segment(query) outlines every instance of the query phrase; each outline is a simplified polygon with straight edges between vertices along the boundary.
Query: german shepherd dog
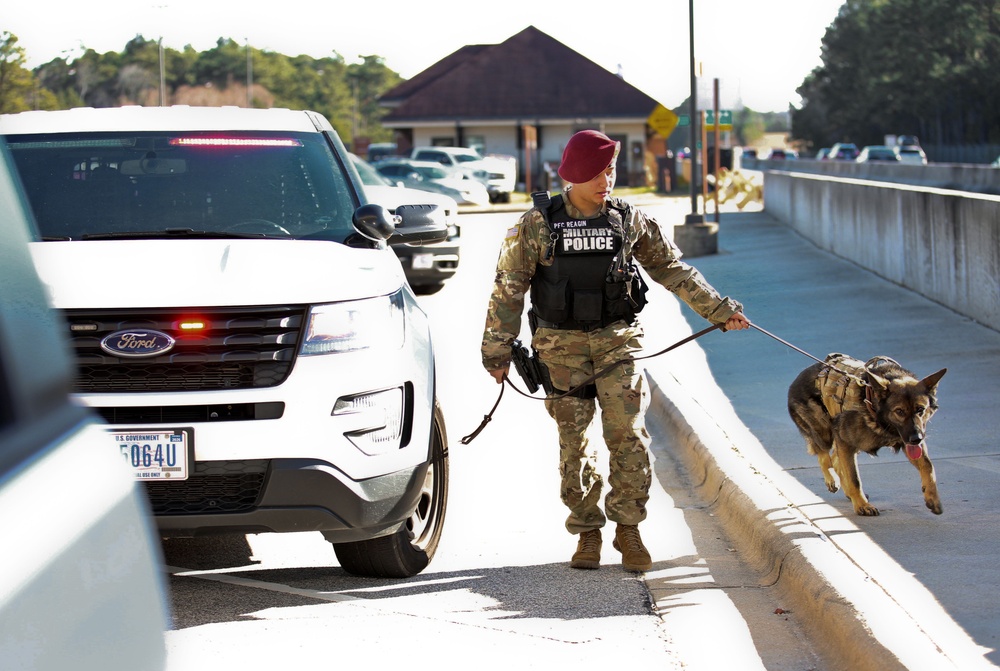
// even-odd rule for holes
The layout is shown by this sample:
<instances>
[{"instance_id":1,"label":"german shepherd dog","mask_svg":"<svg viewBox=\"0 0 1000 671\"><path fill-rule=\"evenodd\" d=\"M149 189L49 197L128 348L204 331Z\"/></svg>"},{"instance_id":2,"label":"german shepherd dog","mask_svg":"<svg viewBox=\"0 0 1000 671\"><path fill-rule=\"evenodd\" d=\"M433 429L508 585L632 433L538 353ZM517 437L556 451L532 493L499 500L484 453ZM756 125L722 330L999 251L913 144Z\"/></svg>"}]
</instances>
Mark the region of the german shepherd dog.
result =
<instances>
[{"instance_id":1,"label":"german shepherd dog","mask_svg":"<svg viewBox=\"0 0 1000 671\"><path fill-rule=\"evenodd\" d=\"M879 510L869 502L862 489L857 466L857 454L862 451L875 457L882 446L897 452L903 448L908 459L919 471L925 504L935 515L942 512L934 470L924 443L927 424L937 409L936 389L947 368L919 380L910 372L888 357L876 357L865 363L842 354L835 353L827 356L825 362L812 365L801 372L788 388L788 412L806 441L808 452L817 456L825 484L830 492L838 491L834 470L857 515L878 516Z\"/></svg>"}]
</instances>

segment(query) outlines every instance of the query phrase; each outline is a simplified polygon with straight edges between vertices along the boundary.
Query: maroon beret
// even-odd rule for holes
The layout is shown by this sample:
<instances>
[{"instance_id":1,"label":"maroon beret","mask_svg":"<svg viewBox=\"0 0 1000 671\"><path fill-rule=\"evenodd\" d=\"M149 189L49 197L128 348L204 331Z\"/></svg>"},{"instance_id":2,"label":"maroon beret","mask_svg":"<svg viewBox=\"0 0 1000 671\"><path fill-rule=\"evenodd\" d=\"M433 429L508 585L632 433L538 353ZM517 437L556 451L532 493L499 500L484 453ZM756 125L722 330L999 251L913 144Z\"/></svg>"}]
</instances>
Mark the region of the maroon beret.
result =
<instances>
[{"instance_id":1,"label":"maroon beret","mask_svg":"<svg viewBox=\"0 0 1000 671\"><path fill-rule=\"evenodd\" d=\"M604 134L595 130L584 130L578 132L571 137L565 148L560 165L558 169L558 174L564 181L575 184L582 184L588 182L607 169L615 159L621 143L612 140Z\"/></svg>"}]
</instances>

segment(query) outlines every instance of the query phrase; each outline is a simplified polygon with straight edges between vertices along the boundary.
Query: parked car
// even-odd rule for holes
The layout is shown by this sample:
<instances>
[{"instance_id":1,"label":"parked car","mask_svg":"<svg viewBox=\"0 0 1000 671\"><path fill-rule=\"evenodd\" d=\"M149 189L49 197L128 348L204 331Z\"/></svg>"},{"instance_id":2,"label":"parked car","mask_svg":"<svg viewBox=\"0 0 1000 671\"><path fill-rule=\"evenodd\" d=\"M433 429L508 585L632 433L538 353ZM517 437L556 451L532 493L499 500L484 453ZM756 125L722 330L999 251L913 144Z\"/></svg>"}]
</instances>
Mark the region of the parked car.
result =
<instances>
[{"instance_id":1,"label":"parked car","mask_svg":"<svg viewBox=\"0 0 1000 671\"><path fill-rule=\"evenodd\" d=\"M496 155L483 156L474 149L462 147L433 146L415 147L411 152L410 158L414 160L435 162L450 168L464 172L480 180L486 185L490 202L509 202L511 194L515 188L517 170L515 157Z\"/></svg>"},{"instance_id":2,"label":"parked car","mask_svg":"<svg viewBox=\"0 0 1000 671\"><path fill-rule=\"evenodd\" d=\"M896 163L900 161L900 158L893 147L882 145L869 145L862 148L855 160L860 163L873 162L891 162Z\"/></svg>"},{"instance_id":3,"label":"parked car","mask_svg":"<svg viewBox=\"0 0 1000 671\"><path fill-rule=\"evenodd\" d=\"M147 500L123 461L123 454L107 437L95 414L71 400L69 392L75 374L64 321L51 308L28 251L34 232L5 149L0 141L0 327L0 518L3 522L3 569L0 573L0 668L38 670L127 668L152 671L166 668L164 631L170 626L159 539L150 521Z\"/></svg>"},{"instance_id":4,"label":"parked car","mask_svg":"<svg viewBox=\"0 0 1000 671\"><path fill-rule=\"evenodd\" d=\"M831 160L847 160L854 161L860 152L855 144L851 143L835 143L831 148L828 157Z\"/></svg>"},{"instance_id":5,"label":"parked car","mask_svg":"<svg viewBox=\"0 0 1000 671\"><path fill-rule=\"evenodd\" d=\"M441 193L455 199L458 204L486 205L490 203L490 198L485 186L481 181L461 172L450 169L437 163L404 159L385 159L374 165L377 171L392 182L410 188Z\"/></svg>"},{"instance_id":6,"label":"parked car","mask_svg":"<svg viewBox=\"0 0 1000 671\"><path fill-rule=\"evenodd\" d=\"M389 142L383 143L372 143L368 145L367 152L367 158L369 162L376 162L385 158L390 158L398 155L398 148L396 143Z\"/></svg>"},{"instance_id":7,"label":"parked car","mask_svg":"<svg viewBox=\"0 0 1000 671\"><path fill-rule=\"evenodd\" d=\"M172 538L219 532L320 532L332 545L342 568L357 575L409 577L426 568L437 548L444 524L449 476L446 430L436 397L434 353L429 325L389 244L424 244L446 239L447 227L433 205L398 206L395 217L369 201L342 141L324 116L300 110L179 107L132 107L24 113L0 116L0 133L6 138L38 225L40 241L32 244L33 261L66 325L78 369L73 395L109 423L104 440L109 452L123 450L135 478L143 482L160 535Z\"/></svg>"},{"instance_id":8,"label":"parked car","mask_svg":"<svg viewBox=\"0 0 1000 671\"><path fill-rule=\"evenodd\" d=\"M919 145L904 145L894 147L894 150L898 157L901 163L921 165L927 165L928 160L924 151Z\"/></svg>"},{"instance_id":9,"label":"parked car","mask_svg":"<svg viewBox=\"0 0 1000 671\"><path fill-rule=\"evenodd\" d=\"M458 208L456 201L448 196L438 193L413 189L395 185L384 177L369 163L352 154L351 156L369 200L381 205L394 214L398 206L405 205L431 204L436 205L448 228L448 238L443 241L419 245L403 244L391 245L403 265L404 272L411 286L420 293L429 293L441 289L445 281L453 276L458 268L460 257L460 230L457 222Z\"/></svg>"}]
</instances>

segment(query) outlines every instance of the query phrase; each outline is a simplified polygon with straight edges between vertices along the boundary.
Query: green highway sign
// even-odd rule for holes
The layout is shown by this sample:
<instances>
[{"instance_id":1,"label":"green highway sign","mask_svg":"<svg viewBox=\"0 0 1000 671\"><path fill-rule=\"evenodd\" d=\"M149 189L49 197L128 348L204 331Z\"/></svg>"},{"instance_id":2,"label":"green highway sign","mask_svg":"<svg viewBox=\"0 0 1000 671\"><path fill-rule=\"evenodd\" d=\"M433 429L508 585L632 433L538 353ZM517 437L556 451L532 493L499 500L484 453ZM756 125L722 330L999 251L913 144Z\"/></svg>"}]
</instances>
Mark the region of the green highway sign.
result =
<instances>
[{"instance_id":1,"label":"green highway sign","mask_svg":"<svg viewBox=\"0 0 1000 671\"><path fill-rule=\"evenodd\" d=\"M719 110L719 130L732 130L732 110ZM705 130L714 130L716 125L714 110L705 110Z\"/></svg>"}]
</instances>

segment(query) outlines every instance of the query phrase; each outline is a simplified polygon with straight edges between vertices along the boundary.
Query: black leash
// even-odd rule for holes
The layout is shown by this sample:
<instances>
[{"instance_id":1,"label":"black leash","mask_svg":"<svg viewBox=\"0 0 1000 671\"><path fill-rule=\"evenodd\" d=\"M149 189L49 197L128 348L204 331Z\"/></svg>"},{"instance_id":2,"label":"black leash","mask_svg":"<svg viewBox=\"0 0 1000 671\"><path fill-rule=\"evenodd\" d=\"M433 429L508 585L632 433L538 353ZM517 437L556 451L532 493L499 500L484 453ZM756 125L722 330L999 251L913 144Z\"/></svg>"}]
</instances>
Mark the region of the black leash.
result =
<instances>
[{"instance_id":1,"label":"black leash","mask_svg":"<svg viewBox=\"0 0 1000 671\"><path fill-rule=\"evenodd\" d=\"M870 387L867 381L850 372L844 370L801 349L777 336L758 326L750 322L751 327L795 351L849 378L854 380L864 387Z\"/></svg>"},{"instance_id":2,"label":"black leash","mask_svg":"<svg viewBox=\"0 0 1000 671\"><path fill-rule=\"evenodd\" d=\"M631 361L637 361L659 356L722 327L724 324L715 324L681 340L656 353L628 359L619 360L591 376L572 389L557 396L535 397L523 391L516 386L505 373L502 379L521 395L534 400L554 400L575 394L582 388L619 366ZM793 350L848 377L856 380L864 386L869 386L867 382L850 373L839 368L826 361L820 359L770 332L751 322L750 326L758 331ZM504 385L501 385L500 393L493 407L475 431L461 439L461 444L469 444L485 427L489 423L503 396Z\"/></svg>"},{"instance_id":3,"label":"black leash","mask_svg":"<svg viewBox=\"0 0 1000 671\"><path fill-rule=\"evenodd\" d=\"M561 394L543 397L535 397L519 389L505 373L502 380L521 395L534 400L554 400L575 394L579 390L625 363L647 359L662 355L672 350L722 327L721 323L710 326L675 343L653 354L619 360L599 371L571 389ZM469 444L486 426L491 420L494 413L498 407L503 395L504 385L501 385L500 393L492 408L475 431L461 439L461 444Z\"/></svg>"},{"instance_id":4,"label":"black leash","mask_svg":"<svg viewBox=\"0 0 1000 671\"><path fill-rule=\"evenodd\" d=\"M750 326L755 329L777 341L794 350L819 363L827 364L826 362L799 348L773 334L753 323L750 323Z\"/></svg>"}]
</instances>

